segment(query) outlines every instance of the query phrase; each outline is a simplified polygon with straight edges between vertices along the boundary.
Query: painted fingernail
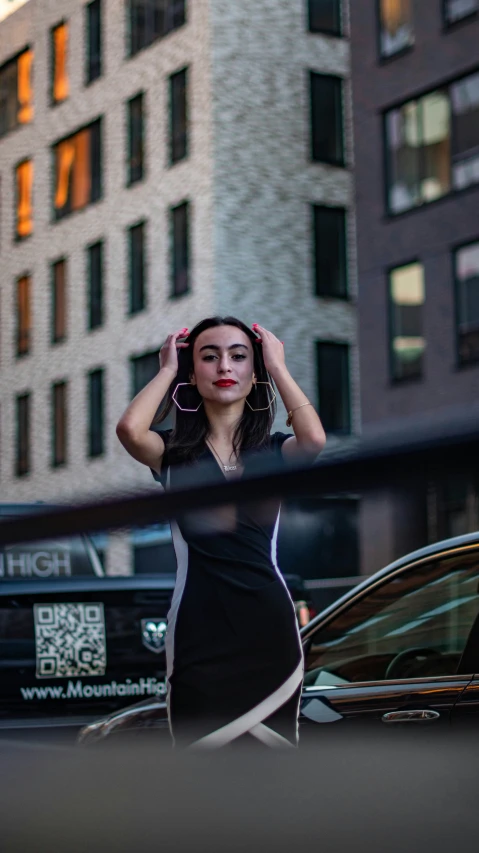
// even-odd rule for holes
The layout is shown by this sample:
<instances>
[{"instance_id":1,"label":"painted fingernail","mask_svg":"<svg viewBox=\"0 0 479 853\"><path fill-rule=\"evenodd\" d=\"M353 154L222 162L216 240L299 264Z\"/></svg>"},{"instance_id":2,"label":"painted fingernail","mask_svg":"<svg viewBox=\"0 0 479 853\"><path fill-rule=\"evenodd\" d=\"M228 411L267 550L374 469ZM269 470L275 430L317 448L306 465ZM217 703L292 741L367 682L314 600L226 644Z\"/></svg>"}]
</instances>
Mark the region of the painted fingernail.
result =
<instances>
[{"instance_id":1,"label":"painted fingernail","mask_svg":"<svg viewBox=\"0 0 479 853\"><path fill-rule=\"evenodd\" d=\"M258 327L258 325L259 324L256 323L252 324L252 328Z\"/></svg>"},{"instance_id":2,"label":"painted fingernail","mask_svg":"<svg viewBox=\"0 0 479 853\"><path fill-rule=\"evenodd\" d=\"M282 341L281 342L281 343L284 347L284 342Z\"/></svg>"}]
</instances>

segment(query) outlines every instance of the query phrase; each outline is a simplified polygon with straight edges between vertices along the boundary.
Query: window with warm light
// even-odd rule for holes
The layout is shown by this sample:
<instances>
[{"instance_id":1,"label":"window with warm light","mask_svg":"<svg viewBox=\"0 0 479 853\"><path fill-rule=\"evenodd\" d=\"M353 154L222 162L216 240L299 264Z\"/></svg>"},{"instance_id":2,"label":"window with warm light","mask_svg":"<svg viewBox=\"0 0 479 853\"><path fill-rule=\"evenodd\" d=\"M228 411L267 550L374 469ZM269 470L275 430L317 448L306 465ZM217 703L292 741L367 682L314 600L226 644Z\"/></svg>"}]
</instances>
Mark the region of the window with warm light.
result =
<instances>
[{"instance_id":1,"label":"window with warm light","mask_svg":"<svg viewBox=\"0 0 479 853\"><path fill-rule=\"evenodd\" d=\"M32 77L33 51L27 48L14 59L4 64L0 69L0 137L19 126L31 122L33 118L33 100Z\"/></svg>"},{"instance_id":2,"label":"window with warm light","mask_svg":"<svg viewBox=\"0 0 479 853\"><path fill-rule=\"evenodd\" d=\"M423 333L423 313L425 298L424 269L420 263L412 263L391 270L389 276L390 330L390 353L391 375L393 380L401 380L421 376L423 368L423 356L425 348L425 341Z\"/></svg>"},{"instance_id":3,"label":"window with warm light","mask_svg":"<svg viewBox=\"0 0 479 853\"><path fill-rule=\"evenodd\" d=\"M80 210L101 197L101 119L57 143L53 148L55 175L53 207L54 215L57 220L75 211Z\"/></svg>"},{"instance_id":4,"label":"window with warm light","mask_svg":"<svg viewBox=\"0 0 479 853\"><path fill-rule=\"evenodd\" d=\"M34 172L32 160L24 160L16 166L16 200L15 233L17 239L23 239L29 236L33 231L33 205L32 201L33 191L33 176Z\"/></svg>"},{"instance_id":5,"label":"window with warm light","mask_svg":"<svg viewBox=\"0 0 479 853\"><path fill-rule=\"evenodd\" d=\"M449 85L403 105L386 113L385 122L388 174L388 206L391 213L396 214L435 200L454 190L459 190L479 182L479 73L475 72Z\"/></svg>"},{"instance_id":6,"label":"window with warm light","mask_svg":"<svg viewBox=\"0 0 479 853\"><path fill-rule=\"evenodd\" d=\"M454 259L456 286L456 309L458 360L461 365L479 362L479 241L458 248L454 254Z\"/></svg>"},{"instance_id":7,"label":"window with warm light","mask_svg":"<svg viewBox=\"0 0 479 853\"><path fill-rule=\"evenodd\" d=\"M16 350L17 356L22 356L26 355L30 352L31 342L31 279L30 275L24 275L17 280L16 287L16 315L17 319L16 330Z\"/></svg>"},{"instance_id":8,"label":"window with warm light","mask_svg":"<svg viewBox=\"0 0 479 853\"><path fill-rule=\"evenodd\" d=\"M68 64L68 46L69 30L67 22L64 22L54 27L51 32L51 94L53 103L58 103L63 101L68 97L69 91Z\"/></svg>"},{"instance_id":9,"label":"window with warm light","mask_svg":"<svg viewBox=\"0 0 479 853\"><path fill-rule=\"evenodd\" d=\"M411 46L414 42L412 0L379 0L380 51L382 57L390 57Z\"/></svg>"}]
</instances>

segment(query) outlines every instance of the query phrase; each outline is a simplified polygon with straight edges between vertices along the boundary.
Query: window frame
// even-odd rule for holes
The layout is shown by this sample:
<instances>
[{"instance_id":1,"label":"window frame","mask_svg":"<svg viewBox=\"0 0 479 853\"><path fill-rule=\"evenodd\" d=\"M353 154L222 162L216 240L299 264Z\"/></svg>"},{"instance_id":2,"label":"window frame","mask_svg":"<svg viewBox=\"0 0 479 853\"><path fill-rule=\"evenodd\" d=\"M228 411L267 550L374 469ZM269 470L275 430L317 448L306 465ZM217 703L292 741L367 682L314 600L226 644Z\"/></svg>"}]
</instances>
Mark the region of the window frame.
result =
<instances>
[{"instance_id":1,"label":"window frame","mask_svg":"<svg viewBox=\"0 0 479 853\"><path fill-rule=\"evenodd\" d=\"M68 73L69 46L70 44L70 25L68 20L64 18L50 27L50 52L49 75L49 101L52 108L58 106L68 100L70 95L70 77ZM55 32L62 27L67 27L67 45L65 61L65 67L68 91L65 97L61 99L55 98L55 84L56 62L55 37Z\"/></svg>"},{"instance_id":2,"label":"window frame","mask_svg":"<svg viewBox=\"0 0 479 853\"><path fill-rule=\"evenodd\" d=\"M191 293L191 263L192 259L191 246L191 241L192 205L190 199L185 199L169 208L170 224L170 291L169 295L170 299L179 299ZM182 290L177 290L175 286L176 279L179 272L176 268L176 259L177 257L175 239L175 212L181 209L185 209L186 215L186 225L185 229L186 233L185 243L186 249L186 287Z\"/></svg>"},{"instance_id":3,"label":"window frame","mask_svg":"<svg viewBox=\"0 0 479 853\"><path fill-rule=\"evenodd\" d=\"M100 115L92 121L77 128L71 133L56 140L51 146L51 159L52 163L51 176L51 206L52 212L51 221L53 225L75 215L87 210L92 205L102 201L103 197L103 176L104 158L103 154L104 136L104 117ZM55 204L55 198L57 183L57 157L56 148L84 131L96 126L97 130L91 137L90 148L90 160L89 164L91 185L90 192L90 197L86 204L78 208L70 209L58 214ZM95 150L97 154L97 162L95 162Z\"/></svg>"},{"instance_id":4,"label":"window frame","mask_svg":"<svg viewBox=\"0 0 479 853\"><path fill-rule=\"evenodd\" d=\"M33 277L30 271L26 271L15 278L15 359L23 359L30 355L32 351L33 328L32 315L32 281ZM28 281L28 314L29 324L27 329L23 333L26 336L27 342L25 350L20 350L19 345L22 333L19 299L19 286L22 281Z\"/></svg>"},{"instance_id":5,"label":"window frame","mask_svg":"<svg viewBox=\"0 0 479 853\"><path fill-rule=\"evenodd\" d=\"M189 70L189 66L184 66L168 76L169 91L169 165L170 167L188 158L189 154L189 117L188 102L189 80L190 75ZM174 122L174 108L173 85L174 79L178 79L181 75L184 75L184 98L185 120L184 145L183 153L178 157L173 156L175 145Z\"/></svg>"},{"instance_id":6,"label":"window frame","mask_svg":"<svg viewBox=\"0 0 479 853\"><path fill-rule=\"evenodd\" d=\"M343 169L347 168L345 125L345 101L344 94L345 78L334 74L326 74L310 69L309 72L309 108L310 130L310 163L324 165ZM313 81L316 77L325 80L335 81L337 85L336 97L339 91L339 98L338 115L335 116L338 126L335 130L335 134L339 129L339 141L340 155L338 159L317 158L315 155L315 113L313 91Z\"/></svg>"},{"instance_id":7,"label":"window frame","mask_svg":"<svg viewBox=\"0 0 479 853\"><path fill-rule=\"evenodd\" d=\"M343 5L343 0L336 0L338 11L337 13L338 17L338 25L336 30L322 29L313 29L311 24L312 18L312 5L315 0L307 0L307 16L308 32L312 34L321 34L337 38L341 38L344 36Z\"/></svg>"},{"instance_id":8,"label":"window frame","mask_svg":"<svg viewBox=\"0 0 479 853\"><path fill-rule=\"evenodd\" d=\"M51 468L58 468L65 467L68 463L68 379L60 379L51 383ZM63 432L63 456L57 455L58 451L58 444L62 443L61 436L59 436L57 429L57 399L56 394L59 389L62 389L63 397L61 415Z\"/></svg>"},{"instance_id":9,"label":"window frame","mask_svg":"<svg viewBox=\"0 0 479 853\"><path fill-rule=\"evenodd\" d=\"M50 263L51 279L51 330L50 341L51 345L55 346L65 341L68 337L67 330L67 292L68 270L68 262L66 256L61 256ZM56 311L57 299L55 271L58 264L64 264L65 269L64 282L64 295L65 329L63 335L56 337L56 319L57 315Z\"/></svg>"},{"instance_id":10,"label":"window frame","mask_svg":"<svg viewBox=\"0 0 479 853\"><path fill-rule=\"evenodd\" d=\"M28 156L15 163L14 168L14 242L17 243L22 242L32 237L34 233L34 183L35 175L34 160L33 156ZM30 195L32 226L30 231L28 234L22 235L18 233L18 227L19 223L18 212L19 199L18 188L18 180L17 176L19 167L26 163L32 163L32 179Z\"/></svg>"},{"instance_id":11,"label":"window frame","mask_svg":"<svg viewBox=\"0 0 479 853\"><path fill-rule=\"evenodd\" d=\"M88 418L87 439L87 455L91 460L105 455L105 383L106 370L102 365L100 367L90 369L87 374L87 391L88 395L87 406ZM98 376L99 378L99 386L98 390L100 403L97 416L97 423L94 425L94 404L93 393L94 395L93 379ZM95 426L97 426L98 435L95 434ZM95 438L99 442L95 446Z\"/></svg>"},{"instance_id":12,"label":"window frame","mask_svg":"<svg viewBox=\"0 0 479 853\"><path fill-rule=\"evenodd\" d=\"M92 332L99 328L103 327L105 323L104 308L104 290L105 256L104 252L105 242L102 238L87 245L85 250L86 256L87 271L88 291L88 299L87 310L88 314L87 327L87 332ZM92 325L93 306L92 293L92 251L98 247L100 250L100 286L99 291L100 295L99 302L99 311L100 321Z\"/></svg>"},{"instance_id":13,"label":"window frame","mask_svg":"<svg viewBox=\"0 0 479 853\"><path fill-rule=\"evenodd\" d=\"M423 201L397 212L391 210L389 201L391 174L391 150L389 144L388 129L387 125L389 114L400 110L408 104L421 101L429 95L446 90L451 105L450 91L451 87L479 73L479 66L477 62L472 68L458 76L452 76L438 82L432 89L429 87L412 94L407 98L393 103L381 110L379 114L382 121L384 189L383 193L384 197L385 217L389 220L394 220L406 215L429 208L434 205L467 192L476 191L479 187L479 181L458 189L453 188L453 162L451 154L449 163L450 173L450 188L448 192L429 201ZM452 151L455 131L454 113L451 108L450 142ZM422 148L420 156L422 158Z\"/></svg>"},{"instance_id":14,"label":"window frame","mask_svg":"<svg viewBox=\"0 0 479 853\"><path fill-rule=\"evenodd\" d=\"M147 289L148 266L147 259L147 220L143 218L128 226L127 230L128 240L128 308L127 313L128 317L134 317L146 310L148 306ZM133 276L134 266L133 259L133 234L137 229L141 229L142 238L141 243L141 265L142 273L140 289L140 307L135 308L133 304L134 285Z\"/></svg>"},{"instance_id":15,"label":"window frame","mask_svg":"<svg viewBox=\"0 0 479 853\"><path fill-rule=\"evenodd\" d=\"M91 85L103 76L103 13L102 0L90 0L85 6L84 39L85 37L85 86ZM91 72L92 68L92 57L91 46L92 40L91 36L92 10L95 5L98 9L98 40L99 46L97 62L98 72L93 77Z\"/></svg>"},{"instance_id":16,"label":"window frame","mask_svg":"<svg viewBox=\"0 0 479 853\"><path fill-rule=\"evenodd\" d=\"M127 99L126 104L127 142L127 169L126 186L130 187L145 180L146 174L145 162L146 122L146 113L145 106L146 96L144 90L141 90ZM133 135L132 131L134 123L133 118L132 107L135 102L140 102L140 118L141 116L140 129L141 167L137 178L133 176L132 164L134 147L133 142Z\"/></svg>"},{"instance_id":17,"label":"window frame","mask_svg":"<svg viewBox=\"0 0 479 853\"><path fill-rule=\"evenodd\" d=\"M414 15L414 8L412 5L412 15L413 37L412 41L393 53L389 54L384 53L382 49L382 11L381 6L382 0L375 0L376 28L377 57L380 65L386 64L402 57L415 49Z\"/></svg>"},{"instance_id":18,"label":"window frame","mask_svg":"<svg viewBox=\"0 0 479 853\"><path fill-rule=\"evenodd\" d=\"M160 348L158 348L145 351L138 354L133 354L129 356L130 368L130 399L132 400L145 386L148 382L140 387L138 387L135 381L135 369L141 359L150 358L154 357L157 365L157 373L160 368L160 362L159 358Z\"/></svg>"},{"instance_id":19,"label":"window frame","mask_svg":"<svg viewBox=\"0 0 479 853\"><path fill-rule=\"evenodd\" d=\"M479 234L476 238L454 245L451 250L452 272L454 303L454 338L455 352L456 368L461 371L467 369L476 367L479 363L479 353L477 358L466 361L462 361L460 357L460 338L459 293L460 282L457 273L457 255L463 249L477 245L479 249Z\"/></svg>"},{"instance_id":20,"label":"window frame","mask_svg":"<svg viewBox=\"0 0 479 853\"><path fill-rule=\"evenodd\" d=\"M31 421L32 395L30 391L26 391L16 395L15 400L15 477L27 477L31 472ZM25 452L23 458L21 452L22 448L21 435L22 430L20 416L21 402L25 402L25 416L26 424L24 448ZM22 458L26 459L22 466Z\"/></svg>"},{"instance_id":21,"label":"window frame","mask_svg":"<svg viewBox=\"0 0 479 853\"><path fill-rule=\"evenodd\" d=\"M125 25L126 46L126 58L132 58L142 51L148 48L159 41L180 29L188 23L188 0L169 0L170 4L174 7L175 3L179 5L181 2L183 7L182 12L182 23L165 30L164 33L156 35L148 41L142 44L133 51L132 46L133 41L132 34L132 0L129 0L125 5L126 27Z\"/></svg>"},{"instance_id":22,"label":"window frame","mask_svg":"<svg viewBox=\"0 0 479 853\"><path fill-rule=\"evenodd\" d=\"M392 343L393 341L394 322L393 315L394 307L391 295L391 276L393 272L418 263L423 269L424 289L425 298L426 300L426 282L425 267L421 259L417 255L415 257L404 262L387 267L386 272L386 285L387 311L388 351L389 380L391 386L400 386L411 383L424 381L425 377L425 371L424 358L423 360L420 373L409 376L397 377L394 374L394 360Z\"/></svg>"},{"instance_id":23,"label":"window frame","mask_svg":"<svg viewBox=\"0 0 479 853\"><path fill-rule=\"evenodd\" d=\"M325 429L331 434L338 436L348 436L353 434L352 394L351 369L351 352L352 346L349 341L339 341L325 338L315 340L316 366L317 409L323 422L323 417L321 413L320 372L320 347L327 346L341 348L346 354L346 358L347 378L346 387L341 389L341 393L346 395L347 426L342 428L332 427L325 424Z\"/></svg>"},{"instance_id":24,"label":"window frame","mask_svg":"<svg viewBox=\"0 0 479 853\"><path fill-rule=\"evenodd\" d=\"M0 140L7 137L12 133L19 129L32 123L34 116L34 86L33 82L34 74L34 50L31 44L28 43L12 56L6 59L0 66L0 76L7 66L15 64L16 70L16 120L14 126L0 134ZM31 104L32 114L32 119L28 122L18 122L19 105L18 98L18 65L20 57L29 51L32 55L32 59L30 77L30 81L32 100Z\"/></svg>"},{"instance_id":25,"label":"window frame","mask_svg":"<svg viewBox=\"0 0 479 853\"><path fill-rule=\"evenodd\" d=\"M444 32L448 32L465 23L469 23L479 16L479 6L475 9L454 21L450 21L448 18L448 4L449 0L442 0L442 14L443 28Z\"/></svg>"},{"instance_id":26,"label":"window frame","mask_svg":"<svg viewBox=\"0 0 479 853\"><path fill-rule=\"evenodd\" d=\"M316 298L331 299L337 299L346 302L350 300L348 250L348 218L349 212L348 208L340 205L329 205L313 202L311 206L312 210L313 254L313 294ZM342 268L342 285L343 291L339 293L332 293L320 292L319 284L318 265L318 246L319 242L317 239L317 213L322 210L334 211L342 214L342 225L340 239L343 243L342 247L342 256L340 259L340 265Z\"/></svg>"}]
</instances>

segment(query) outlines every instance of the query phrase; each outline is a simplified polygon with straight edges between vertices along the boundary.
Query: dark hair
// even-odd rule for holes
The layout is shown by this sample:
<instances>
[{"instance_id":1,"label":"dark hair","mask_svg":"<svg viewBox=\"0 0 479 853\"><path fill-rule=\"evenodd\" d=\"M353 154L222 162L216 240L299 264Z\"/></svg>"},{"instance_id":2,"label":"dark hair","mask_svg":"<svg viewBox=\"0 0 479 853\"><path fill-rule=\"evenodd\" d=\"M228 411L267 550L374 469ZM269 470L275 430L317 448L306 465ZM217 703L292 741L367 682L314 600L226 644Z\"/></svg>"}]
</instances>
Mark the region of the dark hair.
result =
<instances>
[{"instance_id":1,"label":"dark hair","mask_svg":"<svg viewBox=\"0 0 479 853\"><path fill-rule=\"evenodd\" d=\"M168 446L168 450L174 462L194 461L201 453L210 429L204 406L200 405L202 398L195 386L180 388L182 406L193 409L200 406L197 412L184 412L177 408L172 398L176 386L182 382L189 383L194 370L193 353L195 340L206 329L225 325L237 327L249 338L253 346L254 370L258 383L272 381L264 363L262 346L255 343L256 335L242 322L236 318L215 316L199 322L186 337L190 347L178 350L178 373L162 403L153 424L160 424L175 406L176 421ZM261 411L254 411L246 404L233 438L234 452L258 449L267 443L276 412L275 402L268 408L271 397L271 389L266 385L259 385L253 387L247 399L253 409L265 409Z\"/></svg>"}]
</instances>

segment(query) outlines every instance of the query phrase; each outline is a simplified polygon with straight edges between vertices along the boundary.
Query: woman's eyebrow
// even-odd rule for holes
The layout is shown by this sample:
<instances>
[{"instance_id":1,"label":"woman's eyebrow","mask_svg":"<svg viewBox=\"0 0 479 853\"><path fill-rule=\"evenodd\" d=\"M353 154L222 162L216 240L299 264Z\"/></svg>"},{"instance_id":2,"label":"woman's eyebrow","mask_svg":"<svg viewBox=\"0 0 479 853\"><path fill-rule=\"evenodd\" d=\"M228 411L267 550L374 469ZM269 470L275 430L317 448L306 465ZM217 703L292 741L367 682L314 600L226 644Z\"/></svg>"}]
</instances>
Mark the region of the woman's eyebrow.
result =
<instances>
[{"instance_id":1,"label":"woman's eyebrow","mask_svg":"<svg viewBox=\"0 0 479 853\"><path fill-rule=\"evenodd\" d=\"M200 352L206 349L212 349L218 351L222 348L220 346L211 344L212 345L205 345L200 348L199 352ZM248 349L247 345L245 345L241 343L238 343L228 346L228 350L229 350L237 348L241 348Z\"/></svg>"}]
</instances>

